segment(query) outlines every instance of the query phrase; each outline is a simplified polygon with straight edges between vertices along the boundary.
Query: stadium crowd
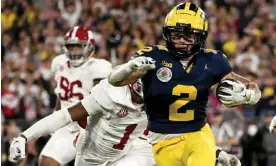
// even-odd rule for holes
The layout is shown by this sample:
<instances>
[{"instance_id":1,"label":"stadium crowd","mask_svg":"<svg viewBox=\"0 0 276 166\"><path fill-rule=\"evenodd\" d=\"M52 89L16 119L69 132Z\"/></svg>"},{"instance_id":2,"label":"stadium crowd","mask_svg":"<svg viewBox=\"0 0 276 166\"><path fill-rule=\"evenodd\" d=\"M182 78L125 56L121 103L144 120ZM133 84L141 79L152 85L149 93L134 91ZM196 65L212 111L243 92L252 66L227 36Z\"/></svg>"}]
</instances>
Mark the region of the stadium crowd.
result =
<instances>
[{"instance_id":1,"label":"stadium crowd","mask_svg":"<svg viewBox=\"0 0 276 166\"><path fill-rule=\"evenodd\" d=\"M8 150L10 141L21 131L27 128L36 121L53 112L57 98L54 92L55 82L50 70L51 61L57 55L62 53L63 36L71 28L77 25L82 25L93 31L96 42L96 57L109 60L114 66L126 62L134 52L149 44L156 44L165 45L162 32L162 27L167 13L174 5L184 1L176 0L50 0L45 1L41 0L34 1L30 0L2 0L1 11L1 82L1 165L16 165L8 161ZM215 96L214 89L211 93L207 113L209 122L216 137L217 145L227 152L237 155L242 161L244 166L275 166L276 160L276 133L269 134L268 129L269 123L276 112L276 2L272 0L190 0L201 6L208 16L209 26L209 32L205 47L211 49L222 50L228 58L235 72L257 82L262 92L262 98L255 106L244 105L229 109L220 105ZM49 137L44 137L36 141L28 142L27 159L17 165L37 165L39 153Z\"/></svg>"}]
</instances>

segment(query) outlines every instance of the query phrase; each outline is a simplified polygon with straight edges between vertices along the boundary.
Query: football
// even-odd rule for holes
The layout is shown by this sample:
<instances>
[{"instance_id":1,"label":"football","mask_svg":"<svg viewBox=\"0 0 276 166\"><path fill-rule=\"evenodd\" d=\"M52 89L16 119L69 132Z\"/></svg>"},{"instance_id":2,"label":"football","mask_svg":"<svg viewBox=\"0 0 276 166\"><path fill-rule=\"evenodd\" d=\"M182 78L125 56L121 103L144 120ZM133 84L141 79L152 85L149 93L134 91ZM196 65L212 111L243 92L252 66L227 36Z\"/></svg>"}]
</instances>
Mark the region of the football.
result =
<instances>
[{"instance_id":1,"label":"football","mask_svg":"<svg viewBox=\"0 0 276 166\"><path fill-rule=\"evenodd\" d=\"M221 87L225 87L228 88L233 89L233 86L229 84L226 82L224 81L227 80L238 82L236 80L232 79L224 79L224 80L219 82L216 89L216 96L219 100L221 103L221 97L218 96L221 95L227 95L225 96L230 95L226 93L222 91L221 92Z\"/></svg>"}]
</instances>

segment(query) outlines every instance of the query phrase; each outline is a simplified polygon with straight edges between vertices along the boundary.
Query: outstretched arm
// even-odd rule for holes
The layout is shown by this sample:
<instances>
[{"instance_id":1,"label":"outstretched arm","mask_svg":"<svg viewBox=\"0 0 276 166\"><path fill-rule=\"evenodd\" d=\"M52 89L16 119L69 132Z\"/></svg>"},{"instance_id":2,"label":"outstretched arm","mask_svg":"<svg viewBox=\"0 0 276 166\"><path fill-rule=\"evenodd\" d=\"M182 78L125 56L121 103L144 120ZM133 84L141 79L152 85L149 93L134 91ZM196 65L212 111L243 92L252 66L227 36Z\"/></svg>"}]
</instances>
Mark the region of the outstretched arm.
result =
<instances>
[{"instance_id":1,"label":"outstretched arm","mask_svg":"<svg viewBox=\"0 0 276 166\"><path fill-rule=\"evenodd\" d=\"M90 96L85 97L82 101L71 107L67 109L66 108L59 111L57 111L50 115L40 120L33 125L25 131L18 137L13 140L10 147L10 159L14 161L18 161L24 159L25 157L25 143L31 140L36 139L42 136L47 135L54 132L59 129L74 121L78 121L88 116L91 116L100 112L101 112L102 108L97 102L92 95L88 95Z\"/></svg>"},{"instance_id":2,"label":"outstretched arm","mask_svg":"<svg viewBox=\"0 0 276 166\"><path fill-rule=\"evenodd\" d=\"M155 62L152 58L148 57L141 56L131 60L127 63L116 67L114 69L110 74L108 78L109 83L113 85L114 86L123 86L133 82L140 78L144 76L148 70L156 68L155 67Z\"/></svg>"},{"instance_id":3,"label":"outstretched arm","mask_svg":"<svg viewBox=\"0 0 276 166\"><path fill-rule=\"evenodd\" d=\"M29 141L54 132L59 129L74 121L77 121L88 116L87 112L81 103L82 102L80 102L75 105L67 109L63 109L59 111L57 111L50 115L40 120L25 131L21 134L21 136L26 138L26 141Z\"/></svg>"}]
</instances>

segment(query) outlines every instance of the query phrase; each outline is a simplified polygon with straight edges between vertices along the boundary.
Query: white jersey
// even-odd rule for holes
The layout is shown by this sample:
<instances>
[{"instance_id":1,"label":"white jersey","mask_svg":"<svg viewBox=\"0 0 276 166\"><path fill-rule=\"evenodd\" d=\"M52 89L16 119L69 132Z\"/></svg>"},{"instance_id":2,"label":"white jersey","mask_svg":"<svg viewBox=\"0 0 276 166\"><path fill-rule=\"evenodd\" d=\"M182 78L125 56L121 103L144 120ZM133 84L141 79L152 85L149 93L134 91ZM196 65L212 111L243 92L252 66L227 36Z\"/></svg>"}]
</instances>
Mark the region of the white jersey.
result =
<instances>
[{"instance_id":1,"label":"white jersey","mask_svg":"<svg viewBox=\"0 0 276 166\"><path fill-rule=\"evenodd\" d=\"M70 66L67 56L65 54L61 54L53 59L51 66L51 69L54 74L57 85L55 89L55 93L58 97L61 103L61 108L69 107L75 104L89 94L90 91L94 85L94 79L102 79L107 78L112 69L112 65L107 60L91 58L79 67L74 67ZM70 124L68 126L71 131L75 131L78 130L78 125Z\"/></svg>"},{"instance_id":2,"label":"white jersey","mask_svg":"<svg viewBox=\"0 0 276 166\"><path fill-rule=\"evenodd\" d=\"M131 100L131 95L129 86L115 87L109 84L107 79L104 79L91 90L91 94L82 100L82 104L89 114L88 125L85 132L82 137L81 143L77 143L77 154L81 155L84 160L91 163L100 165L108 161L115 161L127 153L131 149L132 141L142 135L147 125L147 118L145 113L142 109L142 104L138 105L133 103Z\"/></svg>"}]
</instances>

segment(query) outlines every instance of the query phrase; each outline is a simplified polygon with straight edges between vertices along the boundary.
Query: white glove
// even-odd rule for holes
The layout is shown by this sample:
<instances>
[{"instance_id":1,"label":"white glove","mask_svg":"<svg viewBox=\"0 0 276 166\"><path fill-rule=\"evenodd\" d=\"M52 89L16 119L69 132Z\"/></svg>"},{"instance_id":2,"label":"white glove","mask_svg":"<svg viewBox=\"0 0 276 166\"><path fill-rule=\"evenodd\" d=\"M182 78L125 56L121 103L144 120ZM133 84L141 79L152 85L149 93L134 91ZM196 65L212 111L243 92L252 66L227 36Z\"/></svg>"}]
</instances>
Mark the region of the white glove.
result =
<instances>
[{"instance_id":1,"label":"white glove","mask_svg":"<svg viewBox=\"0 0 276 166\"><path fill-rule=\"evenodd\" d=\"M227 93L227 95L225 95L219 94L220 100L225 106L234 106L247 103L249 100L251 93L252 90L247 90L244 84L239 81L224 80L221 82L225 82L231 85L233 89L232 89L225 87L221 87L220 91Z\"/></svg>"},{"instance_id":2,"label":"white glove","mask_svg":"<svg viewBox=\"0 0 276 166\"><path fill-rule=\"evenodd\" d=\"M269 128L270 133L272 133L272 132L276 126L276 117L275 115L271 122Z\"/></svg>"},{"instance_id":3,"label":"white glove","mask_svg":"<svg viewBox=\"0 0 276 166\"><path fill-rule=\"evenodd\" d=\"M142 56L135 58L131 60L127 63L127 66L130 71L135 71L139 70L146 71L152 69L156 68L155 67L155 60L151 59L153 58Z\"/></svg>"},{"instance_id":4,"label":"white glove","mask_svg":"<svg viewBox=\"0 0 276 166\"><path fill-rule=\"evenodd\" d=\"M227 153L223 151L221 151L218 156L218 162L224 166L241 166L241 163L237 157L233 155Z\"/></svg>"},{"instance_id":5,"label":"white glove","mask_svg":"<svg viewBox=\"0 0 276 166\"><path fill-rule=\"evenodd\" d=\"M10 155L9 156L11 161L16 162L17 162L24 159L25 157L25 152L26 138L25 138L21 136L18 137L13 139L12 143L11 143L9 151L10 151Z\"/></svg>"}]
</instances>

